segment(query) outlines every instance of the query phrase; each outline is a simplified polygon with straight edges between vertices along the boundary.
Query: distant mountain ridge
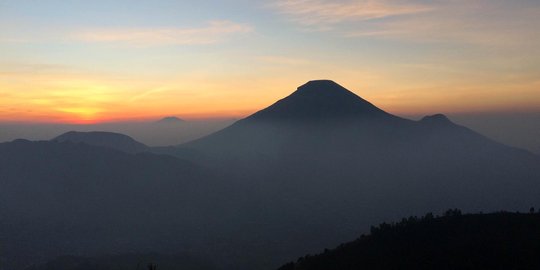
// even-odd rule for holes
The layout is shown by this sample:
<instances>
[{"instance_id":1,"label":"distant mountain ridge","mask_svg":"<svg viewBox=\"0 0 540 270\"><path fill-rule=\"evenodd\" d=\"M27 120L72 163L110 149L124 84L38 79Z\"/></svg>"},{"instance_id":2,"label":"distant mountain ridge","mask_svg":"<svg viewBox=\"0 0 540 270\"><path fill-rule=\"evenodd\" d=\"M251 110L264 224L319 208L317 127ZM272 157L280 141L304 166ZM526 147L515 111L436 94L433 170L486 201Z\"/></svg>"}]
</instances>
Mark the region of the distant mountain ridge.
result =
<instances>
[{"instance_id":1,"label":"distant mountain ridge","mask_svg":"<svg viewBox=\"0 0 540 270\"><path fill-rule=\"evenodd\" d=\"M70 131L56 137L50 141L61 142L84 143L91 145L105 147L119 150L125 152L129 153L133 153L142 152L148 150L148 146L145 145L124 134L109 132L98 131L84 132Z\"/></svg>"}]
</instances>

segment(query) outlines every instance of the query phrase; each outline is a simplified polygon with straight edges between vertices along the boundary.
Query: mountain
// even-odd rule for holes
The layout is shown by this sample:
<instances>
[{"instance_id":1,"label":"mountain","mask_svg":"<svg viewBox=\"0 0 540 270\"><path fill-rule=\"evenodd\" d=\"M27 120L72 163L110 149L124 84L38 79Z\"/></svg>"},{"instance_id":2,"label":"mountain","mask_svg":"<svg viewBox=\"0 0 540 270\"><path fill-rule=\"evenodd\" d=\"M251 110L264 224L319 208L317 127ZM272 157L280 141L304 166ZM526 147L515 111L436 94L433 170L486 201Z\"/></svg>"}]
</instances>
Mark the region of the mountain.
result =
<instances>
[{"instance_id":1,"label":"mountain","mask_svg":"<svg viewBox=\"0 0 540 270\"><path fill-rule=\"evenodd\" d=\"M91 145L105 147L114 149L129 153L135 153L149 150L147 146L141 143L126 135L118 133L98 131L88 132L84 132L70 131L52 139L52 141L60 142L64 142L83 143Z\"/></svg>"},{"instance_id":2,"label":"mountain","mask_svg":"<svg viewBox=\"0 0 540 270\"><path fill-rule=\"evenodd\" d=\"M2 249L1 256L2 269L23 269L27 266L65 254L95 256L99 254L130 252L182 252L188 245L200 251L198 244L203 237L207 237L223 226L213 221L213 217L230 207L225 198L221 198L221 193L232 194L227 187L213 180L216 176L189 162L168 156L145 153L131 154L104 147L69 142L16 140L8 143L0 143L0 217L0 242L10 249ZM215 200L222 202L218 206L214 204Z\"/></svg>"},{"instance_id":3,"label":"mountain","mask_svg":"<svg viewBox=\"0 0 540 270\"><path fill-rule=\"evenodd\" d=\"M393 116L376 107L333 81L327 80L319 80L315 81L311 81L301 86L293 93L287 97L278 101L272 105L248 117L245 121L320 121L328 119L332 119L336 121L357 117L366 118L392 118Z\"/></svg>"},{"instance_id":4,"label":"mountain","mask_svg":"<svg viewBox=\"0 0 540 270\"><path fill-rule=\"evenodd\" d=\"M427 116L419 121L413 121L389 114L336 83L328 80L308 81L289 96L254 114L233 124L229 127L205 137L179 146L176 151L196 151L212 159L224 159L227 163L252 161L265 162L269 160L309 162L311 160L328 164L337 161L348 163L356 163L360 166L366 166L375 161L380 165L383 160L377 159L384 158L394 162L398 158L403 158L402 163L410 162L411 158L420 159L428 157L427 163L434 157L446 158L461 155L467 156L465 160L477 154L494 151L498 157L518 155L527 160L538 160L538 156L493 141L467 128L457 125L442 114Z\"/></svg>"},{"instance_id":5,"label":"mountain","mask_svg":"<svg viewBox=\"0 0 540 270\"><path fill-rule=\"evenodd\" d=\"M288 97L216 133L179 146L169 153L188 158L194 162L210 167L233 180L235 185L244 187L249 190L243 199L254 208L253 212L246 212L235 220L243 230L255 232L261 241L268 241L266 245L253 247L243 255L247 258L265 252L277 258L298 252L306 253L350 239L361 229L384 220L456 207L469 211L487 211L524 209L540 203L540 157L526 151L506 146L453 122L442 114L428 116L418 121L404 119L387 113L334 83L327 81L312 81L300 87ZM250 265L254 269L266 269L269 265ZM252 220L252 224L243 223L245 219Z\"/></svg>"},{"instance_id":6,"label":"mountain","mask_svg":"<svg viewBox=\"0 0 540 270\"><path fill-rule=\"evenodd\" d=\"M343 244L332 250L325 249L324 253L300 257L296 262L292 262L283 266L278 270L294 270L298 269L307 270L400 269L479 269L538 269L540 265L540 259L537 255L540 251L540 214L535 213L529 214L510 213L476 214L461 215L459 211L451 210L441 217L435 217L429 214L421 218L411 217L396 223L389 224L385 223L371 229L371 234L362 236L354 241Z\"/></svg>"},{"instance_id":7,"label":"mountain","mask_svg":"<svg viewBox=\"0 0 540 270\"><path fill-rule=\"evenodd\" d=\"M165 117L157 121L156 123L161 124L177 124L186 122L186 121L180 118L173 116L167 116L169 117Z\"/></svg>"},{"instance_id":8,"label":"mountain","mask_svg":"<svg viewBox=\"0 0 540 270\"><path fill-rule=\"evenodd\" d=\"M374 131L384 129L389 133L395 125L405 125L412 121L400 118L387 113L334 82L327 80L318 80L309 82L301 86L291 95L252 115L235 123L229 127L208 136L180 146L182 148L188 148L197 149L212 156L218 156L223 154L232 155L238 154L243 157L248 155L252 158L259 158L269 155L276 157L277 152L284 150L289 151L296 149L302 152L310 149L297 149L303 146L314 149L312 146L327 146L329 151L337 152L342 149L330 149L334 140L327 139L336 135L349 136L345 134L338 134L340 130L350 129L350 135L358 132L361 127L364 134L368 134L370 128ZM347 141L359 139L350 137Z\"/></svg>"},{"instance_id":9,"label":"mountain","mask_svg":"<svg viewBox=\"0 0 540 270\"><path fill-rule=\"evenodd\" d=\"M185 253L207 259L223 270L274 269L288 259L347 241L372 224L401 217L456 207L468 212L523 209L540 204L540 157L493 141L440 115L429 116L417 122L391 115L331 81L312 81L301 87L291 95L267 108L209 136L174 147L150 148L144 153L130 153L106 147L70 141L33 142L21 140L0 144L0 235L0 242L11 248L2 250L1 261L6 268L16 270L63 255L95 256L108 253L151 252L174 254Z\"/></svg>"}]
</instances>

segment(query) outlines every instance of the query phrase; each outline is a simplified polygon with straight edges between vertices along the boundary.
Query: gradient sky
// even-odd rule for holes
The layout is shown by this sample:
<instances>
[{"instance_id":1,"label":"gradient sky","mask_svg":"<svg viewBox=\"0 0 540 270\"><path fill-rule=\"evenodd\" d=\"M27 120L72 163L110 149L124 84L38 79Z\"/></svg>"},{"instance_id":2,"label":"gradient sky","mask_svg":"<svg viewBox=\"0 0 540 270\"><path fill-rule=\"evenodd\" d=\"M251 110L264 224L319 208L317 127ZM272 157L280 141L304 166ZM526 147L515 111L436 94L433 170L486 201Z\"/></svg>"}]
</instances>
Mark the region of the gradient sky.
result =
<instances>
[{"instance_id":1,"label":"gradient sky","mask_svg":"<svg viewBox=\"0 0 540 270\"><path fill-rule=\"evenodd\" d=\"M351 1L301 0L285 1L174 1L162 0L148 1L130 0L106 1L0 0L0 121L59 122L77 123L154 118L172 114L187 118L224 117L241 117L260 109L287 95L309 79L332 79L391 113L408 114L491 112L540 112L540 0L511 0L381 1L377 0Z\"/></svg>"}]
</instances>

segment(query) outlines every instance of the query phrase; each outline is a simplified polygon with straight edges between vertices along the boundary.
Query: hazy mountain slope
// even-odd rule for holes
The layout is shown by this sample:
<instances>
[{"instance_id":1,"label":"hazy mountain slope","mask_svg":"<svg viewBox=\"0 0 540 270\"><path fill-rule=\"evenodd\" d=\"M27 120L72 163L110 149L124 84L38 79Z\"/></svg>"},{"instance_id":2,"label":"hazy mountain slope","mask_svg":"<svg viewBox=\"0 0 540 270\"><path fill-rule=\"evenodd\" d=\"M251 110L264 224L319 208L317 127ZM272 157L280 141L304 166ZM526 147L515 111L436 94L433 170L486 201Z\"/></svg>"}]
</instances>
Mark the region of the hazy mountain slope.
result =
<instances>
[{"instance_id":1,"label":"hazy mountain slope","mask_svg":"<svg viewBox=\"0 0 540 270\"><path fill-rule=\"evenodd\" d=\"M521 214L505 213L462 215L457 212L449 212L446 216L434 218L431 214L420 219L413 217L405 219L398 223L384 224L377 227L373 227L370 235L363 235L355 241L343 244L336 248L313 256L308 255L300 258L295 262L281 266L280 270L312 270L393 269L517 269L537 269L540 265L540 214Z\"/></svg>"},{"instance_id":2,"label":"hazy mountain slope","mask_svg":"<svg viewBox=\"0 0 540 270\"><path fill-rule=\"evenodd\" d=\"M204 260L198 259L183 255L142 254L124 254L120 255L111 255L95 257L67 256L60 257L46 263L29 267L27 270L138 270L147 269L147 265L151 263L157 266L157 269L177 270L206 270L215 269L210 263Z\"/></svg>"},{"instance_id":3,"label":"hazy mountain slope","mask_svg":"<svg viewBox=\"0 0 540 270\"><path fill-rule=\"evenodd\" d=\"M108 252L149 251L181 252L186 246L195 247L203 235L214 233L217 227L225 227L215 224L214 217L228 207L227 201L220 197L222 193L231 194L227 186L212 181L215 177L192 164L172 157L149 154L129 154L108 148L65 142L33 142L19 140L0 144L0 214L3 218L0 224L0 240L2 247L2 264L11 269L19 269L27 264L63 254L92 254ZM221 205L214 205L214 201L221 201Z\"/></svg>"},{"instance_id":4,"label":"hazy mountain slope","mask_svg":"<svg viewBox=\"0 0 540 270\"><path fill-rule=\"evenodd\" d=\"M142 152L148 150L147 146L141 143L126 135L117 133L109 132L98 131L86 132L82 132L70 131L56 137L51 141L62 142L85 143L91 145L106 147L115 149L129 153L133 153Z\"/></svg>"}]
</instances>

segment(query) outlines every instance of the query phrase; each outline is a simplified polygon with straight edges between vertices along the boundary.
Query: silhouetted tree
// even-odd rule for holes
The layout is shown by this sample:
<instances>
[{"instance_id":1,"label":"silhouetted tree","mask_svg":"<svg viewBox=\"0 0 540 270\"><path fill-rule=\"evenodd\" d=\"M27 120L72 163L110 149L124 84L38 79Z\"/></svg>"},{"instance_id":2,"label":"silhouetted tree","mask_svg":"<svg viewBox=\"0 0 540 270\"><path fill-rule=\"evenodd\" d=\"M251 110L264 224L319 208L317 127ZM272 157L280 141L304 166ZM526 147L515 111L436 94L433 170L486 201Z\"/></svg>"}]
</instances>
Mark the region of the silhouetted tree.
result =
<instances>
[{"instance_id":1,"label":"silhouetted tree","mask_svg":"<svg viewBox=\"0 0 540 270\"><path fill-rule=\"evenodd\" d=\"M342 244L334 249L325 249L323 253L316 255L310 255L299 258L296 263L288 263L277 270L346 270L369 269L387 270L396 269L450 270L459 269L475 269L479 270L488 269L540 269L540 260L538 256L540 252L540 215L522 214L506 212L500 212L488 214L462 214L459 209L450 209L444 212L444 216L435 218L429 213L420 218L414 217L407 218L395 223L383 223L378 226L371 226L371 234L359 238L354 241ZM534 213L535 208L531 207L530 212Z\"/></svg>"},{"instance_id":2,"label":"silhouetted tree","mask_svg":"<svg viewBox=\"0 0 540 270\"><path fill-rule=\"evenodd\" d=\"M461 210L457 209L450 209L445 212L444 216L449 217L461 216Z\"/></svg>"}]
</instances>

